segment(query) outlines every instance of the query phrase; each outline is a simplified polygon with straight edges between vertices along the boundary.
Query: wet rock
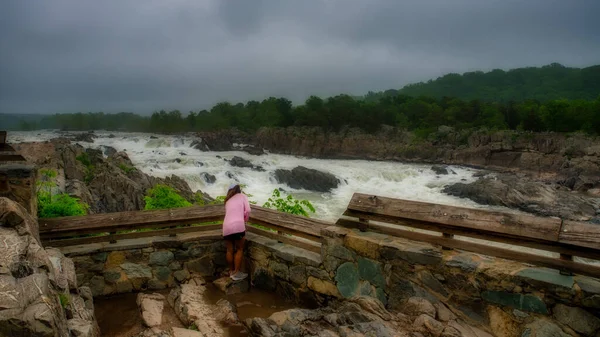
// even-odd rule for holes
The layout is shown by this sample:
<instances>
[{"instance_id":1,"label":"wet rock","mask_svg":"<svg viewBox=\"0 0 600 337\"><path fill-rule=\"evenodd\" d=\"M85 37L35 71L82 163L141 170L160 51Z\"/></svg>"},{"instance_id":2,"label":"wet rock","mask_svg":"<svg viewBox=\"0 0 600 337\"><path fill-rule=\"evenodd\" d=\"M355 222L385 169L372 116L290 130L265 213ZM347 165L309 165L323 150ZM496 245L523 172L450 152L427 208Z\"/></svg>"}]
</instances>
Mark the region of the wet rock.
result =
<instances>
[{"instance_id":1,"label":"wet rock","mask_svg":"<svg viewBox=\"0 0 600 337\"><path fill-rule=\"evenodd\" d=\"M227 295L231 295L236 294L248 292L250 287L248 278L238 281L234 281L229 277L223 277L214 281L213 283L216 287Z\"/></svg>"},{"instance_id":2,"label":"wet rock","mask_svg":"<svg viewBox=\"0 0 600 337\"><path fill-rule=\"evenodd\" d=\"M471 199L479 204L501 206L518 209L527 212L543 216L555 216L572 220L587 221L595 215L596 198L559 189L552 185L548 185L532 179L522 179L512 174L496 174L495 176L482 178L470 184L459 183L447 186L443 189L444 193L458 197Z\"/></svg>"},{"instance_id":3,"label":"wet rock","mask_svg":"<svg viewBox=\"0 0 600 337\"><path fill-rule=\"evenodd\" d=\"M163 295L154 293L155 294L149 294L139 293L137 297L137 304L141 311L142 320L146 326L151 327L159 326L162 322L162 314L164 306L165 297Z\"/></svg>"},{"instance_id":4,"label":"wet rock","mask_svg":"<svg viewBox=\"0 0 600 337\"><path fill-rule=\"evenodd\" d=\"M216 319L220 322L224 323L228 325L236 325L240 323L239 320L236 307L228 301L224 299L220 299L215 305L216 309L214 314Z\"/></svg>"},{"instance_id":5,"label":"wet rock","mask_svg":"<svg viewBox=\"0 0 600 337\"><path fill-rule=\"evenodd\" d=\"M206 172L204 172L200 174L200 177L207 183L212 184L216 182L216 176L213 175Z\"/></svg>"},{"instance_id":6,"label":"wet rock","mask_svg":"<svg viewBox=\"0 0 600 337\"><path fill-rule=\"evenodd\" d=\"M231 166L239 167L244 168L251 168L255 166L248 160L237 156L234 156L229 162Z\"/></svg>"},{"instance_id":7,"label":"wet rock","mask_svg":"<svg viewBox=\"0 0 600 337\"><path fill-rule=\"evenodd\" d=\"M264 155L265 153L264 149L254 146L247 146L243 148L243 151L249 154L254 155L261 156L259 155Z\"/></svg>"},{"instance_id":8,"label":"wet rock","mask_svg":"<svg viewBox=\"0 0 600 337\"><path fill-rule=\"evenodd\" d=\"M559 322L568 326L579 333L589 336L595 336L594 333L600 330L600 318L578 307L571 307L561 304L557 304L553 310L553 317Z\"/></svg>"},{"instance_id":9,"label":"wet rock","mask_svg":"<svg viewBox=\"0 0 600 337\"><path fill-rule=\"evenodd\" d=\"M436 310L434 306L430 302L423 298L415 297L410 297L404 306L403 311L406 314L412 316L419 316L423 314L428 315L432 317L436 317Z\"/></svg>"},{"instance_id":10,"label":"wet rock","mask_svg":"<svg viewBox=\"0 0 600 337\"><path fill-rule=\"evenodd\" d=\"M332 174L308 168L301 166L299 166L291 170L277 169L275 172L275 179L280 183L284 183L293 188L298 189L303 189L320 192L328 192L335 188L339 185L339 179Z\"/></svg>"},{"instance_id":11,"label":"wet rock","mask_svg":"<svg viewBox=\"0 0 600 337\"><path fill-rule=\"evenodd\" d=\"M438 175L448 175L449 173L447 167L443 166L432 166L431 169L433 171Z\"/></svg>"},{"instance_id":12,"label":"wet rock","mask_svg":"<svg viewBox=\"0 0 600 337\"><path fill-rule=\"evenodd\" d=\"M209 337L220 337L226 334L220 322L215 318L214 314L216 310L215 306L210 304L205 298L204 293L207 289L203 286L204 280L195 278L177 288L172 290L168 297L168 302L182 322L188 326L194 324L198 329L200 336Z\"/></svg>"}]
</instances>

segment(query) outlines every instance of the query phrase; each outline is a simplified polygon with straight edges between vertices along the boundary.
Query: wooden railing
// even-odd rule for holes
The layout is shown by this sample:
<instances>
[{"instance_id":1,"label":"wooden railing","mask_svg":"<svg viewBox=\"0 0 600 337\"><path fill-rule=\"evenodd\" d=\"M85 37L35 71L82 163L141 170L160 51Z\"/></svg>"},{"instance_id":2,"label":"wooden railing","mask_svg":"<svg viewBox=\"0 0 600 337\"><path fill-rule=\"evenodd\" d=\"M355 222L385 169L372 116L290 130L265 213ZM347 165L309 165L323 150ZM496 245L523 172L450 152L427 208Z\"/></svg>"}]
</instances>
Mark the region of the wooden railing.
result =
<instances>
[{"instance_id":1,"label":"wooden railing","mask_svg":"<svg viewBox=\"0 0 600 337\"><path fill-rule=\"evenodd\" d=\"M342 218L336 223L340 226L378 232L386 234L439 245L447 249L456 249L530 263L536 265L558 269L563 273L574 272L600 278L600 265L589 264L573 261L574 256L600 261L600 226L582 222L569 221L560 219L465 208L388 198L357 193L353 195L344 215L355 219ZM557 258L533 254L525 251L502 248L488 244L456 239L454 235L536 249L560 254ZM436 235L407 229L396 225L441 233ZM386 225L374 222L387 223Z\"/></svg>"},{"instance_id":2,"label":"wooden railing","mask_svg":"<svg viewBox=\"0 0 600 337\"><path fill-rule=\"evenodd\" d=\"M114 243L120 240L159 236L175 236L179 234L216 231L221 229L224 216L224 207L220 205L211 205L162 210L120 212L58 218L39 219L40 236L45 246L61 247L104 242ZM334 224L314 219L292 215L252 205L252 211L247 231L316 252L320 252L320 229Z\"/></svg>"}]
</instances>

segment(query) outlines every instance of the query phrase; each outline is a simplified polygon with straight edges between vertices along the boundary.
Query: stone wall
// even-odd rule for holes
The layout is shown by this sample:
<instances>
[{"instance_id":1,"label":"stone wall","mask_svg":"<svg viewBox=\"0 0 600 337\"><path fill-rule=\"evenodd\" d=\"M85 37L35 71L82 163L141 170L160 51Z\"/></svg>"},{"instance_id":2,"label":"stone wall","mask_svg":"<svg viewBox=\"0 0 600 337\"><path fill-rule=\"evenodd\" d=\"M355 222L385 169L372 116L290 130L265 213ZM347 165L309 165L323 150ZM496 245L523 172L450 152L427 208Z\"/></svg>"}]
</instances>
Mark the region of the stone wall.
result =
<instances>
[{"instance_id":1,"label":"stone wall","mask_svg":"<svg viewBox=\"0 0 600 337\"><path fill-rule=\"evenodd\" d=\"M94 296L170 288L189 279L191 273L196 273L206 277L213 277L226 268L225 250L224 241L213 238L188 241L175 238L157 238L126 240L113 244L95 244L84 247L70 249L64 252L74 261L77 274L77 279L80 284L89 286Z\"/></svg>"},{"instance_id":2,"label":"stone wall","mask_svg":"<svg viewBox=\"0 0 600 337\"><path fill-rule=\"evenodd\" d=\"M446 250L427 244L369 232L362 232L331 226L321 232L323 236L321 255L262 238L252 238L249 247L249 262L253 285L275 291L286 297L308 305L323 305L334 299L347 299L362 295L377 298L390 310L404 310L410 298L421 297L434 304L439 315L461 319L499 336L593 336L600 332L600 280L581 276L564 276L553 270L529 266L522 263L451 250Z\"/></svg>"},{"instance_id":3,"label":"stone wall","mask_svg":"<svg viewBox=\"0 0 600 337\"><path fill-rule=\"evenodd\" d=\"M0 165L0 197L5 197L15 201L24 207L28 213L37 218L37 211L36 182L36 171L34 166L24 163L4 163Z\"/></svg>"}]
</instances>

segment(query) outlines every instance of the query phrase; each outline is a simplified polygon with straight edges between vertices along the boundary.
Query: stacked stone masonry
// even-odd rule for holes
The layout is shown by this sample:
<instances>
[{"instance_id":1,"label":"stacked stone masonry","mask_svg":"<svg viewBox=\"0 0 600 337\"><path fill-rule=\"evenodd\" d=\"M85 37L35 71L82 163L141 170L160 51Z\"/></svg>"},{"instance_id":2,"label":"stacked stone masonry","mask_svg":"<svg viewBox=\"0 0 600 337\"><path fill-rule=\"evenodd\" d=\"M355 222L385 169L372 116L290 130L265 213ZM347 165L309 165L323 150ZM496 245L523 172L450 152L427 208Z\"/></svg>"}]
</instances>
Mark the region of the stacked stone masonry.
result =
<instances>
[{"instance_id":1,"label":"stacked stone masonry","mask_svg":"<svg viewBox=\"0 0 600 337\"><path fill-rule=\"evenodd\" d=\"M323 238L320 255L263 238L253 239L249 246L250 265L253 284L264 289L275 290L281 295L307 305L322 306L333 300L369 296L380 300L389 310L406 313L411 299L424 299L436 308L428 315L442 322L456 318L497 336L600 336L600 280L581 276L565 276L554 270L534 267L517 262L450 250L427 244L370 232L361 232L338 227L330 227L322 231Z\"/></svg>"}]
</instances>

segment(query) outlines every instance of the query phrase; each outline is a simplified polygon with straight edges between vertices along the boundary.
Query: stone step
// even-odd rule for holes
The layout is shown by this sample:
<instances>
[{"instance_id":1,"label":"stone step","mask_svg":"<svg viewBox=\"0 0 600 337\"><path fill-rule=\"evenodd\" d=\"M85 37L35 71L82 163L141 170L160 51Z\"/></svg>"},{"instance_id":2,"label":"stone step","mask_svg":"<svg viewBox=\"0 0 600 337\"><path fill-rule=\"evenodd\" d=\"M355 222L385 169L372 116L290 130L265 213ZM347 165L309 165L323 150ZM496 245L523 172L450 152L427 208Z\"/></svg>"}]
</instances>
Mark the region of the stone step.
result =
<instances>
[{"instance_id":1,"label":"stone step","mask_svg":"<svg viewBox=\"0 0 600 337\"><path fill-rule=\"evenodd\" d=\"M250 281L248 277L243 280L237 281L232 280L230 277L222 277L212 282L215 286L227 295L231 295L241 293L247 293L250 289Z\"/></svg>"}]
</instances>

